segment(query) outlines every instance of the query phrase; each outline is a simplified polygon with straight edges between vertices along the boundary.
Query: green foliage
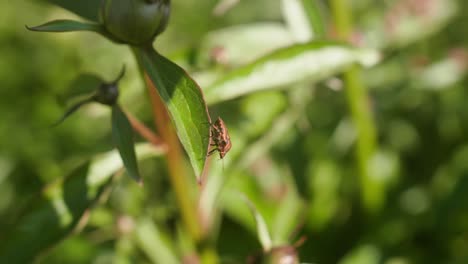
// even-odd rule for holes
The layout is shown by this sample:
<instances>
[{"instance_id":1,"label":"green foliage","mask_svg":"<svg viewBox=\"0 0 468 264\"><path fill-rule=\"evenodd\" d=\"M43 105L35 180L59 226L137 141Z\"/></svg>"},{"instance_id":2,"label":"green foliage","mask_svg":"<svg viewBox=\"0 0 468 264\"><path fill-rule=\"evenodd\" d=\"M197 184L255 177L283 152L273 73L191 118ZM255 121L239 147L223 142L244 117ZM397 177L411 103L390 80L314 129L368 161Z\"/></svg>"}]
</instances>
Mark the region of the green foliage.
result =
<instances>
[{"instance_id":1,"label":"green foliage","mask_svg":"<svg viewBox=\"0 0 468 264\"><path fill-rule=\"evenodd\" d=\"M332 75L349 66L355 63L359 63L371 65L376 63L378 56L375 52L357 49L352 47L331 42L310 42L312 43L292 45L286 48L280 49L269 55L267 55L252 63L236 69L231 72L205 89L206 98L209 103L213 103L235 98L247 94L263 90L273 89L281 87L291 87L295 84L307 81L316 81Z\"/></svg>"},{"instance_id":2,"label":"green foliage","mask_svg":"<svg viewBox=\"0 0 468 264\"><path fill-rule=\"evenodd\" d=\"M115 178L115 174L122 166L116 153L112 152L100 156L96 156L94 160L79 167L68 176L46 186L42 192L31 199L30 204L13 230L7 233L0 252L0 262L21 263L27 263L40 258L52 247L73 233L81 230L86 224L91 210L99 200L108 195ZM161 153L141 144L138 151L141 159Z\"/></svg>"},{"instance_id":3,"label":"green foliage","mask_svg":"<svg viewBox=\"0 0 468 264\"><path fill-rule=\"evenodd\" d=\"M118 104L112 106L112 135L113 141L121 156L125 167L129 175L136 180L139 184L143 184L141 177L139 173L137 161L134 147L133 138L133 132L132 127L126 116L123 112Z\"/></svg>"},{"instance_id":4,"label":"green foliage","mask_svg":"<svg viewBox=\"0 0 468 264\"><path fill-rule=\"evenodd\" d=\"M153 48L122 45L99 24L100 1L22 1L0 3L0 14L6 23L0 23L0 119L0 220L0 263L7 263L145 263L176 263L196 261L203 263L244 263L248 260L276 264L285 257L304 263L387 263L467 263L468 138L467 79L468 61L467 2L462 0L332 1L280 0L232 1L190 1L172 0L173 13L167 30L159 36ZM150 131L167 129L152 125L154 112L144 88L146 80L160 97L187 156L175 157L170 144L159 137L150 144L133 143L149 139L139 130L132 131L134 116ZM85 104L58 127L48 128L64 111L65 103L72 105L93 96L106 79L111 78L123 63L127 66L126 77L119 82L119 105ZM225 121L233 146L223 160L206 156L210 139L210 122L220 116ZM64 18L29 29L40 31L92 31L100 34L37 34L18 28ZM139 186L129 177L119 177L121 171L146 184ZM174 179L186 183L181 190L175 187ZM346 34L353 44L343 44ZM187 169L189 161L197 178Z\"/></svg>"},{"instance_id":5,"label":"green foliage","mask_svg":"<svg viewBox=\"0 0 468 264\"><path fill-rule=\"evenodd\" d=\"M137 49L135 52L150 79L154 82L155 86L159 93L167 108L175 126L179 139L187 152L197 177L202 173L206 159L209 142L209 125L211 122L205 102L201 90L195 81L190 78L184 70L152 49Z\"/></svg>"},{"instance_id":6,"label":"green foliage","mask_svg":"<svg viewBox=\"0 0 468 264\"><path fill-rule=\"evenodd\" d=\"M55 21L48 22L42 25L37 26L33 27L27 27L28 29L33 31L50 32L63 32L84 31L91 31L98 32L102 31L101 25L95 24L84 23L80 22L71 20L53 20Z\"/></svg>"}]
</instances>

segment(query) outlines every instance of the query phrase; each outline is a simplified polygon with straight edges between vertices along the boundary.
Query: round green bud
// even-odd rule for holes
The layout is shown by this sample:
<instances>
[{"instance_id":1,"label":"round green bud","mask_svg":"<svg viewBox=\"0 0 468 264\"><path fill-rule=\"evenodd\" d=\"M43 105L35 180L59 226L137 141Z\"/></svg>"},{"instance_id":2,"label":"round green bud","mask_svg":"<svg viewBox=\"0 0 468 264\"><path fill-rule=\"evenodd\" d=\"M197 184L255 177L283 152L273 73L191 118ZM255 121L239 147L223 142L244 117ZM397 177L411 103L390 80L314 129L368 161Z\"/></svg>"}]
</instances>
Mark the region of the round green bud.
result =
<instances>
[{"instance_id":1,"label":"round green bud","mask_svg":"<svg viewBox=\"0 0 468 264\"><path fill-rule=\"evenodd\" d=\"M170 13L170 0L104 0L102 4L100 15L101 22L107 31L112 37L121 42L134 45L139 45L151 43L155 37L164 31L167 25Z\"/></svg>"}]
</instances>

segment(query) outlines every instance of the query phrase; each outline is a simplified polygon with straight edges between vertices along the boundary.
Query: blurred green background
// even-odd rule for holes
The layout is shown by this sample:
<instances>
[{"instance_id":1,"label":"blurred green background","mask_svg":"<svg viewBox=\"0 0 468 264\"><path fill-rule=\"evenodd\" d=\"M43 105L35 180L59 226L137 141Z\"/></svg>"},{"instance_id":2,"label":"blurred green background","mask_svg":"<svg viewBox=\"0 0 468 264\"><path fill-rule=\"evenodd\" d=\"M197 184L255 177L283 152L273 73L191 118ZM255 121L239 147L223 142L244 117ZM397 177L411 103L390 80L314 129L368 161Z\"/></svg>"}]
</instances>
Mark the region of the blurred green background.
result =
<instances>
[{"instance_id":1,"label":"blurred green background","mask_svg":"<svg viewBox=\"0 0 468 264\"><path fill-rule=\"evenodd\" d=\"M200 210L215 210L207 214L212 222L210 236L218 261L224 263L244 263L248 257L262 252L253 218L238 193L245 193L264 217L276 246L294 244L302 235L308 239L297 249L302 263L334 263L351 264L468 263L468 80L466 76L468 64L468 2L464 0L348 0L349 12L354 15L353 41L362 47L378 50L381 56L380 62L362 70L362 82L367 91L378 134L378 147L368 165L371 176L384 187L375 190L375 199L384 199L370 208L361 202L359 174L355 156L356 131L351 120L341 73L324 76L317 81L296 83L283 89L268 89L210 105L212 116L222 116L231 132L233 149L223 162L213 158L212 193ZM127 67L127 74L121 83L120 103L151 127L152 118L143 83L130 50L91 33L42 34L27 31L23 25L36 25L58 18L83 19L67 11L43 1L0 1L0 248L4 249L17 238L13 230L36 228L25 224L24 217L35 210L38 199L47 184L61 179L86 162L112 149L109 109L96 105L85 106L56 128L49 127L66 109L59 96L70 91L70 83L82 73L94 73L107 80L115 78L124 63ZM304 27L301 12L288 9L287 1L273 0L241 1L224 11L216 0L174 0L169 28L155 43L158 50L184 67L204 87L231 71L273 50L306 40L336 38L331 1L288 1L312 4L302 10L313 22ZM80 233L67 237L43 256L43 263L190 263L195 248L180 225L180 217L168 179L164 158L157 154L140 161L145 186L141 189L128 177L120 177L114 181L107 199L89 211L89 223ZM48 249L52 244L33 236L15 255L44 242ZM187 175L187 181L191 181L194 193L198 191L193 175ZM39 228L38 234L48 235L48 228Z\"/></svg>"}]
</instances>

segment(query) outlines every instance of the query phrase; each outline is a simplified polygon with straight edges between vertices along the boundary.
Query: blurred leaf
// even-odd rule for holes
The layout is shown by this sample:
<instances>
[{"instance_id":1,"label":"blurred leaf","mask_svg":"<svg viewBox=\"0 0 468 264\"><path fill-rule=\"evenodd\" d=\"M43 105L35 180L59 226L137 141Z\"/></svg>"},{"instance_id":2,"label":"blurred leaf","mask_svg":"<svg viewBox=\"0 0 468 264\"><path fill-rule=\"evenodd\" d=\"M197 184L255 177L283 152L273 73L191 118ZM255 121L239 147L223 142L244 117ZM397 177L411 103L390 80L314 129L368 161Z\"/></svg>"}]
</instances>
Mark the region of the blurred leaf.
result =
<instances>
[{"instance_id":1,"label":"blurred leaf","mask_svg":"<svg viewBox=\"0 0 468 264\"><path fill-rule=\"evenodd\" d=\"M452 58L450 57L438 62L436 62L428 66L417 73L413 81L413 85L417 88L426 89L436 90L440 90L451 87L453 85L462 80L466 73L467 67L466 59L468 57L465 52L464 58Z\"/></svg>"},{"instance_id":2,"label":"blurred leaf","mask_svg":"<svg viewBox=\"0 0 468 264\"><path fill-rule=\"evenodd\" d=\"M379 182L388 187L395 184L397 182L400 169L400 163L398 155L394 152L381 149L377 151L373 155L368 162L368 169L370 174Z\"/></svg>"},{"instance_id":3,"label":"blurred leaf","mask_svg":"<svg viewBox=\"0 0 468 264\"><path fill-rule=\"evenodd\" d=\"M303 43L311 40L313 36L312 35L312 29L309 23L307 15L301 3L301 0L282 0L282 9L284 18L296 41Z\"/></svg>"},{"instance_id":4,"label":"blurred leaf","mask_svg":"<svg viewBox=\"0 0 468 264\"><path fill-rule=\"evenodd\" d=\"M88 19L92 21L98 22L98 15L102 0L81 0L77 1L73 0L46 0L46 1L61 7L70 11L84 18Z\"/></svg>"},{"instance_id":5,"label":"blurred leaf","mask_svg":"<svg viewBox=\"0 0 468 264\"><path fill-rule=\"evenodd\" d=\"M295 188L295 183L290 175L285 175L285 170L283 170L283 176L286 180L285 185L286 193L277 204L277 209L274 217L274 221L272 225L272 235L275 245L285 245L290 243L291 235L297 235L293 232L298 231L297 228L302 226L301 225L307 216L304 213L305 207Z\"/></svg>"},{"instance_id":6,"label":"blurred leaf","mask_svg":"<svg viewBox=\"0 0 468 264\"><path fill-rule=\"evenodd\" d=\"M264 251L269 251L272 247L273 246L271 237L266 223L263 217L259 212L255 206L245 195L241 195L241 197L247 205L249 208L255 220L257 231L258 238L262 246Z\"/></svg>"},{"instance_id":7,"label":"blurred leaf","mask_svg":"<svg viewBox=\"0 0 468 264\"><path fill-rule=\"evenodd\" d=\"M266 131L254 142L248 144L242 149L242 152L238 152L234 149L230 151L240 156L239 160L236 161L234 167L238 169L246 168L259 158L267 153L274 145L283 140L290 132L293 126L304 112L313 95L309 87L296 87L298 88L290 91L290 106L287 111L276 117L276 119Z\"/></svg>"},{"instance_id":8,"label":"blurred leaf","mask_svg":"<svg viewBox=\"0 0 468 264\"><path fill-rule=\"evenodd\" d=\"M366 245L356 248L349 253L342 259L339 262L339 264L376 264L381 263L381 255L379 249L377 248L373 245Z\"/></svg>"},{"instance_id":9,"label":"blurred leaf","mask_svg":"<svg viewBox=\"0 0 468 264\"><path fill-rule=\"evenodd\" d=\"M254 234L258 232L255 220L249 207L244 204L240 196L244 195L248 197L249 200L254 202L257 209L261 209L261 212L264 216L270 208L268 206L262 198L261 190L252 175L236 171L229 176L230 181L225 182L224 178L225 185L221 184L218 188L224 187L222 190L218 189L217 192L218 196L211 197L215 205L219 202L225 215L231 218L241 225L251 233ZM222 181L223 179L210 180L208 185L210 188L210 181ZM221 169L217 170L221 172ZM216 178L222 178L221 176ZM210 194L206 194L207 197Z\"/></svg>"},{"instance_id":10,"label":"blurred leaf","mask_svg":"<svg viewBox=\"0 0 468 264\"><path fill-rule=\"evenodd\" d=\"M279 91L269 91L265 92L259 93L243 98L240 104L241 108L241 115L245 117L234 129L237 129L244 137L254 138L265 135L265 132L271 128L271 124L275 122L280 114L284 112L284 110L290 107L288 104L288 97ZM268 108L264 107L268 104Z\"/></svg>"},{"instance_id":11,"label":"blurred leaf","mask_svg":"<svg viewBox=\"0 0 468 264\"><path fill-rule=\"evenodd\" d=\"M368 16L373 18L373 23L368 26L364 29L363 36L368 46L383 48L387 47L402 48L433 35L441 30L448 25L451 20L456 17L458 11L463 9L458 7L457 1L453 0L425 0L422 2L416 2L405 0L392 1L389 9L377 15Z\"/></svg>"},{"instance_id":12,"label":"blurred leaf","mask_svg":"<svg viewBox=\"0 0 468 264\"><path fill-rule=\"evenodd\" d=\"M368 66L374 65L379 60L379 56L377 52L373 50L358 49L350 46L331 42L313 42L305 44L299 44L279 50L256 61L250 64L232 71L224 77L205 89L205 95L208 103L214 103L219 102L262 90L284 88L300 82L309 81L319 81L329 77L337 73L353 64L358 63Z\"/></svg>"},{"instance_id":13,"label":"blurred leaf","mask_svg":"<svg viewBox=\"0 0 468 264\"><path fill-rule=\"evenodd\" d=\"M96 92L99 87L104 81L98 76L94 74L84 73L75 78L70 84L67 89L63 94L59 96L60 103L65 103L71 101L75 99L75 97L89 96L91 93Z\"/></svg>"},{"instance_id":14,"label":"blurred leaf","mask_svg":"<svg viewBox=\"0 0 468 264\"><path fill-rule=\"evenodd\" d=\"M325 24L322 17L320 8L319 7L319 2L317 1L303 0L301 2L309 20L310 25L312 28L313 34L313 38L315 39L319 39L325 37L326 31Z\"/></svg>"},{"instance_id":15,"label":"blurred leaf","mask_svg":"<svg viewBox=\"0 0 468 264\"><path fill-rule=\"evenodd\" d=\"M98 24L93 24L70 20L54 20L38 26L30 27L27 26L27 29L34 31L45 32L63 32L84 31L90 31L105 34L102 26Z\"/></svg>"},{"instance_id":16,"label":"blurred leaf","mask_svg":"<svg viewBox=\"0 0 468 264\"><path fill-rule=\"evenodd\" d=\"M203 65L214 59L222 63L230 66L241 65L253 61L261 56L263 56L276 49L293 44L294 39L292 35L284 25L280 23L266 22L260 23L253 23L245 25L238 25L224 28L210 32L203 38L200 50L200 54L199 64Z\"/></svg>"},{"instance_id":17,"label":"blurred leaf","mask_svg":"<svg viewBox=\"0 0 468 264\"><path fill-rule=\"evenodd\" d=\"M339 188L340 188L341 177L339 168L333 161L325 160L318 160L309 166L308 171L308 177L309 193L313 194L309 207L309 220L311 228L315 230L322 230L335 215L338 209L340 200Z\"/></svg>"},{"instance_id":18,"label":"blurred leaf","mask_svg":"<svg viewBox=\"0 0 468 264\"><path fill-rule=\"evenodd\" d=\"M402 210L411 215L420 215L426 211L431 207L431 203L428 195L426 189L418 186L413 186L401 193L399 201L400 206Z\"/></svg>"},{"instance_id":19,"label":"blurred leaf","mask_svg":"<svg viewBox=\"0 0 468 264\"><path fill-rule=\"evenodd\" d=\"M213 14L217 16L221 16L225 14L235 6L239 3L240 0L217 0L218 3L217 4L213 10Z\"/></svg>"},{"instance_id":20,"label":"blurred leaf","mask_svg":"<svg viewBox=\"0 0 468 264\"><path fill-rule=\"evenodd\" d=\"M455 15L457 11L457 5L455 1L451 0L433 0L427 2L424 7L421 7L421 12L401 12L397 14L399 7L397 3L393 12L395 12L397 17L393 18L395 23L391 28L387 35L391 44L398 46L404 46L425 38L441 30Z\"/></svg>"},{"instance_id":21,"label":"blurred leaf","mask_svg":"<svg viewBox=\"0 0 468 264\"><path fill-rule=\"evenodd\" d=\"M161 55L151 48L139 49L135 49L137 57L151 80L153 82L166 106L177 132L178 136L188 155L197 177L200 176L203 170L207 154L210 134L209 130L211 121L203 96L203 94L199 87L182 68L172 62Z\"/></svg>"},{"instance_id":22,"label":"blurred leaf","mask_svg":"<svg viewBox=\"0 0 468 264\"><path fill-rule=\"evenodd\" d=\"M32 205L18 221L16 226L10 233L3 237L0 243L0 263L30 263L44 255L48 250L74 232L83 228L89 215L89 210L106 195L112 186L113 175L123 166L115 150L105 154L97 156L92 162L81 166L67 177L48 186L33 201ZM141 158L146 158L151 156L160 155L162 151L146 144L139 145L137 149Z\"/></svg>"},{"instance_id":23,"label":"blurred leaf","mask_svg":"<svg viewBox=\"0 0 468 264\"><path fill-rule=\"evenodd\" d=\"M143 182L141 178L139 173L137 160L134 147L133 134L133 129L128 119L119 106L117 104L112 107L112 137L115 145L119 152L123 162L128 174L141 185Z\"/></svg>"},{"instance_id":24,"label":"blurred leaf","mask_svg":"<svg viewBox=\"0 0 468 264\"><path fill-rule=\"evenodd\" d=\"M170 264L176 264L180 262L173 251L170 246L170 242L169 237L165 237L154 223L152 219L148 218L140 221L137 226L136 235L140 246L153 263Z\"/></svg>"}]
</instances>

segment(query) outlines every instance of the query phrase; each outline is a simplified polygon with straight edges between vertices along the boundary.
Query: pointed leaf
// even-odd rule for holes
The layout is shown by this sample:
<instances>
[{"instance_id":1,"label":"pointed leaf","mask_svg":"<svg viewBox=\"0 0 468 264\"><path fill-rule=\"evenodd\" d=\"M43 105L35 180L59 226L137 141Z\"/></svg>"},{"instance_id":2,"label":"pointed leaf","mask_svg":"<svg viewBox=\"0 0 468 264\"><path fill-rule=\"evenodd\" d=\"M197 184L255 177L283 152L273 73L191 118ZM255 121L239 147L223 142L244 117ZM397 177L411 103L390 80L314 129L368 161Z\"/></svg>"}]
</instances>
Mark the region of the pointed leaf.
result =
<instances>
[{"instance_id":1,"label":"pointed leaf","mask_svg":"<svg viewBox=\"0 0 468 264\"><path fill-rule=\"evenodd\" d=\"M62 32L85 31L90 31L104 34L104 30L102 26L98 24L94 24L86 23L81 22L72 20L54 20L38 26L32 27L25 26L31 31L50 32Z\"/></svg>"},{"instance_id":2,"label":"pointed leaf","mask_svg":"<svg viewBox=\"0 0 468 264\"><path fill-rule=\"evenodd\" d=\"M87 73L83 73L76 77L70 84L65 92L59 96L59 101L64 104L73 101L77 98L89 97L91 94L96 92L101 84L105 82L100 77L95 74Z\"/></svg>"},{"instance_id":3,"label":"pointed leaf","mask_svg":"<svg viewBox=\"0 0 468 264\"><path fill-rule=\"evenodd\" d=\"M119 152L123 162L128 174L140 184L142 184L142 180L139 173L137 160L134 147L133 134L133 130L131 125L128 119L119 106L117 104L112 107L112 137L115 145Z\"/></svg>"},{"instance_id":4,"label":"pointed leaf","mask_svg":"<svg viewBox=\"0 0 468 264\"><path fill-rule=\"evenodd\" d=\"M67 177L48 186L38 195L34 197L29 208L25 209L25 214L18 219L17 224L9 233L3 234L0 243L0 263L34 263L51 248L75 232L83 228L86 223L89 212L100 200L104 198L112 186L115 173L122 168L122 162L116 150L95 157L92 162L88 162L78 168ZM148 144L137 145L137 152L141 159L163 154L163 149L157 149Z\"/></svg>"},{"instance_id":5,"label":"pointed leaf","mask_svg":"<svg viewBox=\"0 0 468 264\"><path fill-rule=\"evenodd\" d=\"M46 0L46 1L61 7L70 11L82 17L92 21L98 22L98 15L101 4L101 0L81 0L77 1L73 0Z\"/></svg>"},{"instance_id":6,"label":"pointed leaf","mask_svg":"<svg viewBox=\"0 0 468 264\"><path fill-rule=\"evenodd\" d=\"M243 67L236 69L204 90L207 102L214 103L238 97L250 93L262 90L275 89L286 87L293 87L294 84L306 81L320 81L338 73L353 64L360 63L366 66L374 65L379 60L379 54L373 50L365 50L342 44L329 42L310 42L312 43L299 44L278 50L270 55L265 56L254 62Z\"/></svg>"},{"instance_id":7,"label":"pointed leaf","mask_svg":"<svg viewBox=\"0 0 468 264\"><path fill-rule=\"evenodd\" d=\"M169 237L156 225L153 219L149 218L144 218L139 221L137 225L136 234L137 240L139 245L143 251L153 263L158 263L173 264L180 263L171 245ZM159 250L155 250L156 247Z\"/></svg>"},{"instance_id":8,"label":"pointed leaf","mask_svg":"<svg viewBox=\"0 0 468 264\"><path fill-rule=\"evenodd\" d=\"M248 206L251 212L255 219L257 230L257 234L264 251L266 252L270 250L272 247L272 240L266 223L263 217L259 212L253 203L244 195L241 196L245 202Z\"/></svg>"},{"instance_id":9,"label":"pointed leaf","mask_svg":"<svg viewBox=\"0 0 468 264\"><path fill-rule=\"evenodd\" d=\"M141 48L135 50L138 58L144 69L156 87L161 97L165 104L177 132L179 138L189 157L197 177L200 176L203 170L208 149L209 139L209 125L211 122L201 89L188 75L183 69L158 53L151 48Z\"/></svg>"},{"instance_id":10,"label":"pointed leaf","mask_svg":"<svg viewBox=\"0 0 468 264\"><path fill-rule=\"evenodd\" d=\"M69 108L62 116L62 117L53 124L52 127L56 126L60 124L69 116L75 112L84 105L90 103L94 101L94 97L90 97L76 103Z\"/></svg>"},{"instance_id":11,"label":"pointed leaf","mask_svg":"<svg viewBox=\"0 0 468 264\"><path fill-rule=\"evenodd\" d=\"M310 41L313 37L313 33L311 25L309 22L307 14L300 0L282 0L282 10L283 16L290 30L293 35L295 40L300 43L304 43Z\"/></svg>"}]
</instances>

